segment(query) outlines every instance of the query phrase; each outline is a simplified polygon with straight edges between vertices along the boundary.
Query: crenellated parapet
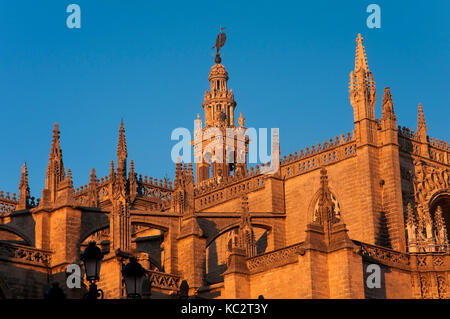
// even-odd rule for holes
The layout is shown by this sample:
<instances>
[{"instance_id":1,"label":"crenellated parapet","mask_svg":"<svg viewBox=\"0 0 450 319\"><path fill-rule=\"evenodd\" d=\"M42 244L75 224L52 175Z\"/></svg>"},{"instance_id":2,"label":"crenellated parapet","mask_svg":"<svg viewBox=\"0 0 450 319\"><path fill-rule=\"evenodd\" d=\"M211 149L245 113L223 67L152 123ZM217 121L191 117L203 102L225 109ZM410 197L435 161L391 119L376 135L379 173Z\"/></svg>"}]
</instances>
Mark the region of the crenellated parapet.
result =
<instances>
[{"instance_id":1,"label":"crenellated parapet","mask_svg":"<svg viewBox=\"0 0 450 319\"><path fill-rule=\"evenodd\" d=\"M426 149L427 151L424 155L423 148L423 144L418 133L411 129L403 126L399 126L398 131L399 143L400 151L432 160L433 161L448 165L450 162L450 147L448 142L435 138L427 136L426 143Z\"/></svg>"},{"instance_id":2,"label":"crenellated parapet","mask_svg":"<svg viewBox=\"0 0 450 319\"><path fill-rule=\"evenodd\" d=\"M304 152L302 149L298 155L297 152L284 156L281 162L281 176L287 178L297 176L318 168L325 164L329 164L341 161L356 155L356 150L357 146L355 137L348 133L347 135L341 134L339 138L336 136L334 140L330 138L329 142L319 143L318 142L317 147L311 146L311 148L307 147Z\"/></svg>"},{"instance_id":3,"label":"crenellated parapet","mask_svg":"<svg viewBox=\"0 0 450 319\"><path fill-rule=\"evenodd\" d=\"M259 166L257 166L256 170L250 170L250 175L239 177L230 176L227 180L219 184L214 183L212 180L210 185L196 185L195 192L195 207L197 211L205 209L233 199L239 198L244 194L254 191L264 189L265 185L265 175L259 172Z\"/></svg>"}]
</instances>

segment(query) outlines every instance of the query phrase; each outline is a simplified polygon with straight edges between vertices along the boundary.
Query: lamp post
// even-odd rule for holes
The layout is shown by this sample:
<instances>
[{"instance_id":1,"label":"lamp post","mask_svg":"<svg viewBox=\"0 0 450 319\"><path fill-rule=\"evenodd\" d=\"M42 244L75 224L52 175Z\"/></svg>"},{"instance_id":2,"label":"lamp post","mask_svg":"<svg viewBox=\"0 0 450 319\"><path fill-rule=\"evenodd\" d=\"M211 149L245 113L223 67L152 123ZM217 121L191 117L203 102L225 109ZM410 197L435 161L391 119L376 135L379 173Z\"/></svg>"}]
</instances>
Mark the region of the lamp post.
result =
<instances>
[{"instance_id":1,"label":"lamp post","mask_svg":"<svg viewBox=\"0 0 450 319\"><path fill-rule=\"evenodd\" d=\"M86 277L90 284L89 288L89 292L83 297L86 299L98 299L99 297L103 300L103 291L97 288L96 282L100 279L100 271L103 255L100 248L97 246L95 241L91 241L88 245L82 254L81 258L84 263L85 267Z\"/></svg>"},{"instance_id":2,"label":"lamp post","mask_svg":"<svg viewBox=\"0 0 450 319\"><path fill-rule=\"evenodd\" d=\"M143 267L139 263L135 257L131 257L129 263L123 268L122 272L125 282L127 298L132 299L142 299L142 286L144 278L145 271Z\"/></svg>"}]
</instances>

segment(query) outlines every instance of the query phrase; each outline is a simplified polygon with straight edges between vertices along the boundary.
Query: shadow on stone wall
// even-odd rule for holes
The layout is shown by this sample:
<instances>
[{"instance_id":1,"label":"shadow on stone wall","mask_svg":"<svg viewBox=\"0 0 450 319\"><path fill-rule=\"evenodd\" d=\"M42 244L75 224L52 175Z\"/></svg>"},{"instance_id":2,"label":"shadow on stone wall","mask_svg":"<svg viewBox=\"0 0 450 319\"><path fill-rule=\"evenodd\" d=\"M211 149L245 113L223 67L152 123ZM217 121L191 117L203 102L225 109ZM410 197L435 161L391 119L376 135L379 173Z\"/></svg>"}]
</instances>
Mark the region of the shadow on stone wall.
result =
<instances>
[{"instance_id":1,"label":"shadow on stone wall","mask_svg":"<svg viewBox=\"0 0 450 319\"><path fill-rule=\"evenodd\" d=\"M388 221L385 212L381 211L380 214L378 225L378 232L376 235L375 243L376 245L392 249L392 245L388 227Z\"/></svg>"}]
</instances>

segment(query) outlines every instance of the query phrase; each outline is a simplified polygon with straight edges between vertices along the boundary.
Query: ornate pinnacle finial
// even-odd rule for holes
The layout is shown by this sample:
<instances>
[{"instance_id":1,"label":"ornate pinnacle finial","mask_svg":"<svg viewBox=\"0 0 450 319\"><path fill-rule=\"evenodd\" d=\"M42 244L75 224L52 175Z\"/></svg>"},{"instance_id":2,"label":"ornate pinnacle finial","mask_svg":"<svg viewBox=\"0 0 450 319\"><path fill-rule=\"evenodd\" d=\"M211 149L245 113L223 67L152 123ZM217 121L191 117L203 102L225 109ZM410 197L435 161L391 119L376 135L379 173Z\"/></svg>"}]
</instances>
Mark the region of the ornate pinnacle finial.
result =
<instances>
[{"instance_id":1,"label":"ornate pinnacle finial","mask_svg":"<svg viewBox=\"0 0 450 319\"><path fill-rule=\"evenodd\" d=\"M27 169L26 162L25 162L22 167L21 179L20 180L19 189L29 188L28 178L28 174Z\"/></svg>"},{"instance_id":2,"label":"ornate pinnacle finial","mask_svg":"<svg viewBox=\"0 0 450 319\"><path fill-rule=\"evenodd\" d=\"M367 105L362 109L365 113L355 112L359 116L355 117L355 121L360 120L360 117L374 119L374 107L376 103L376 96L377 98L375 82L373 78L373 74L369 71L363 40L360 34L358 33L355 60L355 68L350 74L350 99L351 103L354 108L360 108L364 105Z\"/></svg>"},{"instance_id":3,"label":"ornate pinnacle finial","mask_svg":"<svg viewBox=\"0 0 450 319\"><path fill-rule=\"evenodd\" d=\"M356 40L357 44L356 50L355 65L355 72L359 70L361 67L366 70L368 70L367 58L366 57L365 49L363 45L363 39L359 32Z\"/></svg>"},{"instance_id":4,"label":"ornate pinnacle finial","mask_svg":"<svg viewBox=\"0 0 450 319\"><path fill-rule=\"evenodd\" d=\"M122 119L119 131L119 139L118 143L117 154L118 158L125 159L127 158L127 151L125 135L125 131L123 121Z\"/></svg>"},{"instance_id":5,"label":"ornate pinnacle finial","mask_svg":"<svg viewBox=\"0 0 450 319\"><path fill-rule=\"evenodd\" d=\"M67 180L71 186L72 182L72 175L70 167L68 170L67 176Z\"/></svg>"},{"instance_id":6,"label":"ornate pinnacle finial","mask_svg":"<svg viewBox=\"0 0 450 319\"><path fill-rule=\"evenodd\" d=\"M240 117L238 119L239 126L240 128L244 128L245 122L245 118L243 116L242 112L240 112Z\"/></svg>"},{"instance_id":7,"label":"ornate pinnacle finial","mask_svg":"<svg viewBox=\"0 0 450 319\"><path fill-rule=\"evenodd\" d=\"M58 124L59 123L55 122L53 131L53 135L51 149L49 159L51 159L61 156L60 141L60 132L58 128Z\"/></svg>"},{"instance_id":8,"label":"ornate pinnacle finial","mask_svg":"<svg viewBox=\"0 0 450 319\"><path fill-rule=\"evenodd\" d=\"M90 175L90 184L96 184L97 180L96 175L95 168L92 168Z\"/></svg>"},{"instance_id":9,"label":"ornate pinnacle finial","mask_svg":"<svg viewBox=\"0 0 450 319\"><path fill-rule=\"evenodd\" d=\"M426 135L426 133L427 129L424 115L421 102L420 104L419 102L418 109L418 126L417 131L420 135L420 133L423 129Z\"/></svg>"},{"instance_id":10,"label":"ornate pinnacle finial","mask_svg":"<svg viewBox=\"0 0 450 319\"><path fill-rule=\"evenodd\" d=\"M132 160L130 161L130 165L129 176L130 180L134 180L135 178L135 173L134 160Z\"/></svg>"},{"instance_id":11,"label":"ornate pinnacle finial","mask_svg":"<svg viewBox=\"0 0 450 319\"><path fill-rule=\"evenodd\" d=\"M328 186L328 179L327 170L323 166L320 171L320 181L321 185L319 199L318 203L319 209L317 218L317 222L320 224L325 225L326 223L331 224L338 222L338 218L335 214L333 207L334 205L331 198L331 193Z\"/></svg>"},{"instance_id":12,"label":"ornate pinnacle finial","mask_svg":"<svg viewBox=\"0 0 450 319\"><path fill-rule=\"evenodd\" d=\"M177 158L176 168L175 177L176 179L180 177L182 172L182 168L181 159L179 155Z\"/></svg>"},{"instance_id":13,"label":"ornate pinnacle finial","mask_svg":"<svg viewBox=\"0 0 450 319\"><path fill-rule=\"evenodd\" d=\"M63 161L62 156L62 151L60 147L60 132L58 128L58 123L55 124L53 131L53 135L50 153L49 156L49 162L47 166L47 170L45 188L51 191L51 200L55 202L56 196L56 190L60 182L65 179L65 173Z\"/></svg>"},{"instance_id":14,"label":"ornate pinnacle finial","mask_svg":"<svg viewBox=\"0 0 450 319\"><path fill-rule=\"evenodd\" d=\"M256 243L253 229L251 223L251 219L249 211L247 194L243 194L241 198L241 219L238 230L238 247L245 249L247 257L251 257L256 255Z\"/></svg>"},{"instance_id":15,"label":"ornate pinnacle finial","mask_svg":"<svg viewBox=\"0 0 450 319\"><path fill-rule=\"evenodd\" d=\"M16 210L20 210L25 209L29 206L30 192L30 190L28 180L28 174L27 170L26 163L22 166L22 172L19 187L19 199L18 204L16 208Z\"/></svg>"},{"instance_id":16,"label":"ornate pinnacle finial","mask_svg":"<svg viewBox=\"0 0 450 319\"><path fill-rule=\"evenodd\" d=\"M383 118L390 117L394 114L393 103L392 97L391 94L390 89L389 87L385 87L384 90L384 92L382 104L382 116Z\"/></svg>"},{"instance_id":17,"label":"ornate pinnacle finial","mask_svg":"<svg viewBox=\"0 0 450 319\"><path fill-rule=\"evenodd\" d=\"M392 98L390 90L390 87L385 87L384 90L383 101L383 105L388 104L386 103L391 103L392 105Z\"/></svg>"},{"instance_id":18,"label":"ornate pinnacle finial","mask_svg":"<svg viewBox=\"0 0 450 319\"><path fill-rule=\"evenodd\" d=\"M110 176L109 174L110 179L113 179L115 176L114 162L115 161L111 160L110 167Z\"/></svg>"}]
</instances>

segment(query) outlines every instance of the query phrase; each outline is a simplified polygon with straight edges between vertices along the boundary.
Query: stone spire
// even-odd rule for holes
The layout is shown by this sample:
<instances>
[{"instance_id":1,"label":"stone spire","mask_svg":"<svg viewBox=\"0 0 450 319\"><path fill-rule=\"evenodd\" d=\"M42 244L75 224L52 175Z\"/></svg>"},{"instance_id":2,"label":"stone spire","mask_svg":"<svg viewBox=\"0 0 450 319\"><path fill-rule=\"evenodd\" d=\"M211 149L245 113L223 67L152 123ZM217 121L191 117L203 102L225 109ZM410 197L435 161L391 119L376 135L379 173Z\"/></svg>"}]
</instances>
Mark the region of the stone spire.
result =
<instances>
[{"instance_id":1,"label":"stone spire","mask_svg":"<svg viewBox=\"0 0 450 319\"><path fill-rule=\"evenodd\" d=\"M90 175L90 181L88 187L88 203L89 201L91 207L98 207L98 202L97 183L97 179L96 175L95 168L92 168Z\"/></svg>"},{"instance_id":2,"label":"stone spire","mask_svg":"<svg viewBox=\"0 0 450 319\"><path fill-rule=\"evenodd\" d=\"M125 135L125 131L123 121L121 121L121 123L119 131L119 137L117 150L118 168L118 174L120 170L122 174L126 174L126 169L127 153L127 149Z\"/></svg>"},{"instance_id":3,"label":"stone spire","mask_svg":"<svg viewBox=\"0 0 450 319\"><path fill-rule=\"evenodd\" d=\"M354 110L354 117L355 127L361 144L373 143L373 137L371 132L375 132L375 114L374 107L376 103L377 94L372 72L369 71L365 50L363 44L363 40L360 34L358 33L355 60L355 69L350 74L350 82L349 86L350 100Z\"/></svg>"},{"instance_id":4,"label":"stone spire","mask_svg":"<svg viewBox=\"0 0 450 319\"><path fill-rule=\"evenodd\" d=\"M384 87L384 92L382 104L382 118L387 119L394 119L396 120L395 112L394 112L392 96L389 87Z\"/></svg>"},{"instance_id":5,"label":"stone spire","mask_svg":"<svg viewBox=\"0 0 450 319\"><path fill-rule=\"evenodd\" d=\"M49 157L49 160L58 158L62 158L62 151L60 147L60 132L58 127L58 123L56 122L54 125L52 142L51 149Z\"/></svg>"},{"instance_id":6,"label":"stone spire","mask_svg":"<svg viewBox=\"0 0 450 319\"><path fill-rule=\"evenodd\" d=\"M423 111L422 105L423 104L419 103L418 108L418 121L417 132L420 138L420 140L426 142L427 132L427 128Z\"/></svg>"},{"instance_id":7,"label":"stone spire","mask_svg":"<svg viewBox=\"0 0 450 319\"><path fill-rule=\"evenodd\" d=\"M114 162L112 159L110 165L110 170L109 179L112 181L114 181L115 177L115 173Z\"/></svg>"},{"instance_id":8,"label":"stone spire","mask_svg":"<svg viewBox=\"0 0 450 319\"><path fill-rule=\"evenodd\" d=\"M360 33L358 33L356 41L357 43L356 51L355 66L355 70L359 70L357 69L362 68L368 71L368 66L367 59L364 46L363 45L363 39Z\"/></svg>"},{"instance_id":9,"label":"stone spire","mask_svg":"<svg viewBox=\"0 0 450 319\"><path fill-rule=\"evenodd\" d=\"M362 114L363 117L374 118L374 112L373 108L376 102L376 90L372 72L369 71L365 49L363 45L363 39L359 33L356 41L357 43L355 61L355 69L350 74L350 96L352 105L358 102L366 104L366 108Z\"/></svg>"},{"instance_id":10,"label":"stone spire","mask_svg":"<svg viewBox=\"0 0 450 319\"><path fill-rule=\"evenodd\" d=\"M129 180L129 189L130 199L131 203L133 203L137 195L137 180L134 165L134 161L132 160L130 161Z\"/></svg>"},{"instance_id":11,"label":"stone spire","mask_svg":"<svg viewBox=\"0 0 450 319\"><path fill-rule=\"evenodd\" d=\"M65 173L63 161L62 156L62 151L60 147L60 132L58 128L58 123L55 123L51 148L49 158L49 162L47 168L47 172L45 188L50 191L50 199L53 203L56 199L56 191L59 185L65 178Z\"/></svg>"},{"instance_id":12,"label":"stone spire","mask_svg":"<svg viewBox=\"0 0 450 319\"><path fill-rule=\"evenodd\" d=\"M19 200L18 205L15 210L22 210L28 208L29 204L30 194L30 190L28 180L28 175L26 163L22 166L22 170L21 177L19 187Z\"/></svg>"},{"instance_id":13,"label":"stone spire","mask_svg":"<svg viewBox=\"0 0 450 319\"><path fill-rule=\"evenodd\" d=\"M420 148L420 155L424 157L429 157L429 149L427 135L427 128L423 111L421 102L420 104L419 102L418 109L418 117L417 134L418 138L421 143Z\"/></svg>"},{"instance_id":14,"label":"stone spire","mask_svg":"<svg viewBox=\"0 0 450 319\"><path fill-rule=\"evenodd\" d=\"M393 104L392 96L389 87L384 87L384 93L382 103L382 109L381 126L384 133L384 144L398 144L397 123L397 119L394 111Z\"/></svg>"}]
</instances>

